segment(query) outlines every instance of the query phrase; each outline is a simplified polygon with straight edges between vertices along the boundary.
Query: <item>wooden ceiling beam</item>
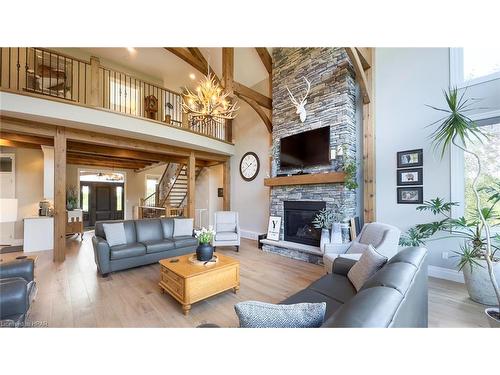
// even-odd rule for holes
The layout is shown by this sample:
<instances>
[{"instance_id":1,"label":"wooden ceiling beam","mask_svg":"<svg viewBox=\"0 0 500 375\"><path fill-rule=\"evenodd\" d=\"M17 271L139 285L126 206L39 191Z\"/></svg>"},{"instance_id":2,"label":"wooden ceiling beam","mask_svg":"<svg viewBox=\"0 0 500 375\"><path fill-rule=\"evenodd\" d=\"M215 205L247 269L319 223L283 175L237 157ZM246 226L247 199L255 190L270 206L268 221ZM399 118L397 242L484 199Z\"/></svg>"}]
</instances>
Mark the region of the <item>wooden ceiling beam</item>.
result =
<instances>
[{"instance_id":1,"label":"wooden ceiling beam","mask_svg":"<svg viewBox=\"0 0 500 375\"><path fill-rule=\"evenodd\" d=\"M136 170L142 168L146 166L145 164L134 163L122 162L117 161L96 159L95 158L67 157L67 164L80 165L99 166L109 168L123 168Z\"/></svg>"},{"instance_id":2,"label":"wooden ceiling beam","mask_svg":"<svg viewBox=\"0 0 500 375\"><path fill-rule=\"evenodd\" d=\"M31 135L15 133L6 131L0 130L0 138L7 140L31 144L53 146L54 142L52 138L36 136L37 135Z\"/></svg>"},{"instance_id":3,"label":"wooden ceiling beam","mask_svg":"<svg viewBox=\"0 0 500 375\"><path fill-rule=\"evenodd\" d=\"M269 74L273 73L272 72L272 58L267 49L268 48L262 47L254 47L257 52L264 66Z\"/></svg>"},{"instance_id":4,"label":"wooden ceiling beam","mask_svg":"<svg viewBox=\"0 0 500 375\"><path fill-rule=\"evenodd\" d=\"M260 106L257 102L251 99L244 96L239 96L242 100L246 102L255 110L258 115L262 120L266 126L269 132L272 133L272 122L269 118L267 114Z\"/></svg>"},{"instance_id":5,"label":"wooden ceiling beam","mask_svg":"<svg viewBox=\"0 0 500 375\"><path fill-rule=\"evenodd\" d=\"M206 65L200 60L191 53L188 49L184 48L178 48L164 47L164 49L172 53L176 56L192 66L193 67L202 73L205 74L207 73L207 65Z\"/></svg>"},{"instance_id":6,"label":"wooden ceiling beam","mask_svg":"<svg viewBox=\"0 0 500 375\"><path fill-rule=\"evenodd\" d=\"M351 47L345 48L345 49L350 59L355 71L356 75L356 80L358 81L363 99L363 103L366 104L370 103L371 99L370 98L370 89L365 72L360 59L358 53L356 49Z\"/></svg>"},{"instance_id":7,"label":"wooden ceiling beam","mask_svg":"<svg viewBox=\"0 0 500 375\"><path fill-rule=\"evenodd\" d=\"M85 154L72 152L68 150L67 155L68 157L77 158L99 160L103 161L116 162L134 164L147 166L156 163L153 161L138 160L119 158L115 157L103 156L93 155L89 154Z\"/></svg>"},{"instance_id":8,"label":"wooden ceiling beam","mask_svg":"<svg viewBox=\"0 0 500 375\"><path fill-rule=\"evenodd\" d=\"M4 139L0 138L0 146L3 147L22 148L40 149L41 151L41 146L37 144L31 143L26 143Z\"/></svg>"},{"instance_id":9,"label":"wooden ceiling beam","mask_svg":"<svg viewBox=\"0 0 500 375\"><path fill-rule=\"evenodd\" d=\"M247 98L251 99L258 103L259 105L264 107L268 109L272 109L272 99L242 84L235 81L233 84L234 91L239 97L243 96Z\"/></svg>"},{"instance_id":10,"label":"wooden ceiling beam","mask_svg":"<svg viewBox=\"0 0 500 375\"><path fill-rule=\"evenodd\" d=\"M365 71L371 67L372 55L372 48L360 47L355 47L355 48L358 53L362 66Z\"/></svg>"}]
</instances>

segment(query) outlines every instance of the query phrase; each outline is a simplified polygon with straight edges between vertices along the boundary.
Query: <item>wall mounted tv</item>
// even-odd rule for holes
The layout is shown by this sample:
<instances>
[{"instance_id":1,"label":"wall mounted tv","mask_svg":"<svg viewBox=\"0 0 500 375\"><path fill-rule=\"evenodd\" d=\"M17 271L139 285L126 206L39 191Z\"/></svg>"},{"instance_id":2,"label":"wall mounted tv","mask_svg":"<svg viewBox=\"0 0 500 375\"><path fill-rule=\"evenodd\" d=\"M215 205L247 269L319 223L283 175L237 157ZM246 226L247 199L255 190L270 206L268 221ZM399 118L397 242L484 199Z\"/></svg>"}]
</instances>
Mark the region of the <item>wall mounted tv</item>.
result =
<instances>
[{"instance_id":1,"label":"wall mounted tv","mask_svg":"<svg viewBox=\"0 0 500 375\"><path fill-rule=\"evenodd\" d=\"M330 162L330 126L324 127L308 131L285 137L280 140L280 169L291 168L295 168L304 169L302 168L323 165L328 165Z\"/></svg>"}]
</instances>

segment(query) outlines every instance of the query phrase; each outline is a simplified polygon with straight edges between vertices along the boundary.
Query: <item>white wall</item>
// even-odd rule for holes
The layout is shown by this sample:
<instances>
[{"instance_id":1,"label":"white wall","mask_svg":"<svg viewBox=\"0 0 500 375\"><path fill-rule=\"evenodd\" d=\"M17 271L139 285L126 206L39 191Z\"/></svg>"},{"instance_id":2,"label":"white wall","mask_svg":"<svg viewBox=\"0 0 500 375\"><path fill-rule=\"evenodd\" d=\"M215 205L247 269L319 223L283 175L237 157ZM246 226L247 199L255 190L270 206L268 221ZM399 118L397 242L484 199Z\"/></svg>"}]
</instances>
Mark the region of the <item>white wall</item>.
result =
<instances>
[{"instance_id":1,"label":"white wall","mask_svg":"<svg viewBox=\"0 0 500 375\"><path fill-rule=\"evenodd\" d=\"M253 109L243 102L239 101L240 111L239 109L237 118L233 121L233 134L235 141L235 154L231 159L231 206L233 211L239 212L240 225L243 236L254 238L259 234L267 232L267 228L269 216L269 188L264 186L263 180L270 174L270 163L269 159L270 139L270 135L265 125ZM257 176L253 181L247 182L242 179L239 170L239 166L242 156L249 151L253 151L258 155L260 162L260 170ZM253 88L258 88L262 85L267 84L267 82L263 82Z\"/></svg>"},{"instance_id":2,"label":"white wall","mask_svg":"<svg viewBox=\"0 0 500 375\"><path fill-rule=\"evenodd\" d=\"M405 150L423 148L424 152L423 179L424 201L438 196L450 201L451 172L449 152L442 159L433 150L428 138L434 127L425 127L444 116L443 114L426 107L426 103L438 107L446 107L443 92L449 85L449 48L376 48L375 59L376 173L376 209L377 221L395 225L404 231L416 224L434 220L434 215L417 212L414 205L397 204L396 189L396 152ZM458 250L457 241L444 240L427 243L430 253L430 264L454 269L457 259L442 259L442 251L450 252ZM490 111L495 107L500 108L498 90L500 86L500 79L492 83L471 87L467 94L473 97L484 97Z\"/></svg>"}]
</instances>

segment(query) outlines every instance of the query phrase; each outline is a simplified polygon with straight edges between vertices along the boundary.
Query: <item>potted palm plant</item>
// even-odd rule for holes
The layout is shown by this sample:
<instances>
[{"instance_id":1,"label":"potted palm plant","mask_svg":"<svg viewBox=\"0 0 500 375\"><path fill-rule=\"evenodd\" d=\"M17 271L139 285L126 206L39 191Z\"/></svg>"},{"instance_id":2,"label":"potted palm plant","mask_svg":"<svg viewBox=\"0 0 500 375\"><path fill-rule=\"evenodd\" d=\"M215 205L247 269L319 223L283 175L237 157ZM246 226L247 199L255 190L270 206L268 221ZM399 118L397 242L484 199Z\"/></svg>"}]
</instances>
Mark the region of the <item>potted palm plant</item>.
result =
<instances>
[{"instance_id":1,"label":"potted palm plant","mask_svg":"<svg viewBox=\"0 0 500 375\"><path fill-rule=\"evenodd\" d=\"M460 257L459 268L463 270L466 283L469 293L473 299L481 301L490 285L492 298L487 301L496 306L485 310L490 326L495 327L500 327L500 291L495 273L500 274L500 260L495 254L500 245L500 239L498 235L493 235L491 231L492 222L494 218L494 207L500 200L500 185L482 188L491 195L488 199L490 207L483 207L479 194L478 181L481 174L481 160L476 153L466 147L475 142L483 142L487 135L466 114L471 108L471 100L464 98L465 92L459 95L457 88L452 88L445 92L445 97L448 107L442 108L430 107L436 110L445 112L446 116L430 125L439 124L437 128L431 135L434 147L441 150L441 158L450 147L456 147L473 157L477 164L477 171L472 183L475 207L472 221L462 217L454 220L451 216L451 208L458 203L452 202L445 202L439 198L426 202L421 206L416 208L421 211L429 211L436 215L442 215L441 220L426 224L422 224L410 229L401 239L401 245L419 245L423 244L437 233L447 233L446 237L451 236L458 236L464 240L458 253Z\"/></svg>"}]
</instances>

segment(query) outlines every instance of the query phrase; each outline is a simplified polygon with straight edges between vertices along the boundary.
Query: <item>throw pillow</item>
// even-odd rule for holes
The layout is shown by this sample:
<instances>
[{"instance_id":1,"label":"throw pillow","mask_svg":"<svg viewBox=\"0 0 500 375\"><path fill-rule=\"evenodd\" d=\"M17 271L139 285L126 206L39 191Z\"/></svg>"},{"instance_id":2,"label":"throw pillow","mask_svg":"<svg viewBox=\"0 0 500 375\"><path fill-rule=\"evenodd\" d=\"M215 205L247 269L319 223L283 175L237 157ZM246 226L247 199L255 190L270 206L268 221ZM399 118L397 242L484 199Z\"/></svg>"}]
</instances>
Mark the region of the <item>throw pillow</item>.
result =
<instances>
[{"instance_id":1,"label":"throw pillow","mask_svg":"<svg viewBox=\"0 0 500 375\"><path fill-rule=\"evenodd\" d=\"M303 303L288 305L273 304L254 301L241 302L235 305L235 310L242 328L313 328L320 327L323 323L326 310L326 303Z\"/></svg>"},{"instance_id":2,"label":"throw pillow","mask_svg":"<svg viewBox=\"0 0 500 375\"><path fill-rule=\"evenodd\" d=\"M377 253L373 246L369 245L367 249L361 256L358 262L357 262L352 266L347 275L348 278L354 286L357 291L359 291L365 282L372 276L381 268L382 268L387 261L387 258Z\"/></svg>"},{"instance_id":3,"label":"throw pillow","mask_svg":"<svg viewBox=\"0 0 500 375\"><path fill-rule=\"evenodd\" d=\"M193 234L193 227L194 223L192 218L188 219L179 219L175 218L174 221L174 230L173 237L184 236L192 236Z\"/></svg>"},{"instance_id":4,"label":"throw pillow","mask_svg":"<svg viewBox=\"0 0 500 375\"><path fill-rule=\"evenodd\" d=\"M103 229L105 233L107 241L110 247L120 245L127 244L125 231L123 223L103 223Z\"/></svg>"},{"instance_id":5,"label":"throw pillow","mask_svg":"<svg viewBox=\"0 0 500 375\"><path fill-rule=\"evenodd\" d=\"M365 252L367 250L370 245L363 244L358 242L359 241L352 241L350 246L346 253L349 254L361 254Z\"/></svg>"}]
</instances>

